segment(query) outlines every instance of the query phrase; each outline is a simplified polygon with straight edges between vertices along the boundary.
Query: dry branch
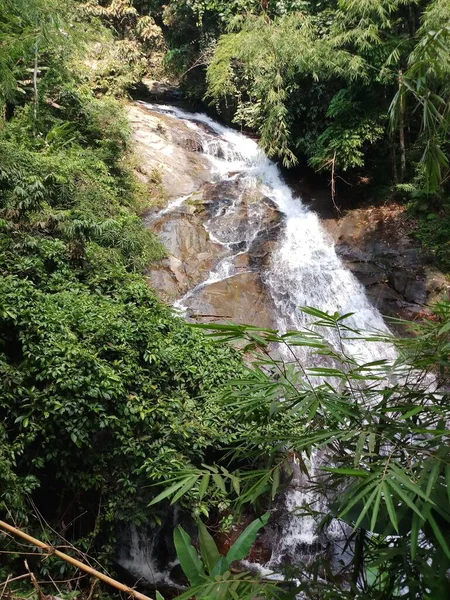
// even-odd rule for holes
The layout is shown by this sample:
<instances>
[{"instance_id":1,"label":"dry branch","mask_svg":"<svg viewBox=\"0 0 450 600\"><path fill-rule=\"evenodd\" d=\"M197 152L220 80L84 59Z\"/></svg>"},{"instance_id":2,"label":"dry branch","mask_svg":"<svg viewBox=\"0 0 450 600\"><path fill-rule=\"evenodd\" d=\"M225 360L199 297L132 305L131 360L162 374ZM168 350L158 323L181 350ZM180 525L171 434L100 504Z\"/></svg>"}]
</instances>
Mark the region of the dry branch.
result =
<instances>
[{"instance_id":1,"label":"dry branch","mask_svg":"<svg viewBox=\"0 0 450 600\"><path fill-rule=\"evenodd\" d=\"M7 522L0 521L0 528L8 532L25 540L35 546L46 550L49 554L53 554L64 560L72 565L111 586L139 600L152 600L151 598L135 590L100 572L72 557L43 542L27 534L21 530L8 524Z\"/></svg>"}]
</instances>

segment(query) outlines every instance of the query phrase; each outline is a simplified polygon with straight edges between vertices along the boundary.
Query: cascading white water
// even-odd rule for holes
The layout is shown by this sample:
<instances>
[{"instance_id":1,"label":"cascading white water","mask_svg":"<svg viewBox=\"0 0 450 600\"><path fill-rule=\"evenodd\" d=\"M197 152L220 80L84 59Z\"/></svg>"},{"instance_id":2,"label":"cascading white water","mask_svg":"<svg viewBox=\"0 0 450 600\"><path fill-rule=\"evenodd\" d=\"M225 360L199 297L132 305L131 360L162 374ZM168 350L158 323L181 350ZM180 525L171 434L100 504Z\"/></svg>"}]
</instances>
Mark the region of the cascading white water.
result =
<instances>
[{"instance_id":1,"label":"cascading white water","mask_svg":"<svg viewBox=\"0 0 450 600\"><path fill-rule=\"evenodd\" d=\"M305 328L311 321L311 317L301 312L298 307L311 306L327 312L354 313L347 322L351 327L363 331L388 331L381 316L368 300L363 287L343 264L336 253L333 242L323 229L317 216L302 203L301 198L295 197L285 182L277 165L263 154L255 141L216 122L204 114L189 113L176 107L144 104L147 108L173 116L184 121L202 141L203 152L209 159L216 180L231 183L238 191L234 200L227 203L218 202L212 216L204 225L212 240L225 248L226 254L213 269L207 279L177 302L176 307L187 309L190 299L199 289L232 276L235 272L234 261L237 255L246 251L264 226L262 214L256 202L249 211L244 231L228 225L228 217L238 210L243 196L257 189L260 196L270 199L283 216L284 226L268 265L260 275L274 306L274 320L281 331ZM310 493L305 488L304 482L299 476L285 498L285 509L293 513L282 533L269 565L277 565L285 555L295 553L298 545L313 545L316 541L313 517L294 515L298 508L311 503ZM395 351L387 344L370 344L361 340L339 340L335 331L331 329L325 332L331 345L337 348L342 343L347 354L363 362L395 358ZM311 358L306 351L298 355L305 366L311 366ZM172 203L164 212L180 206L185 198L180 198ZM339 532L330 529L330 536L339 538ZM313 472L317 467L313 458L310 467Z\"/></svg>"}]
</instances>

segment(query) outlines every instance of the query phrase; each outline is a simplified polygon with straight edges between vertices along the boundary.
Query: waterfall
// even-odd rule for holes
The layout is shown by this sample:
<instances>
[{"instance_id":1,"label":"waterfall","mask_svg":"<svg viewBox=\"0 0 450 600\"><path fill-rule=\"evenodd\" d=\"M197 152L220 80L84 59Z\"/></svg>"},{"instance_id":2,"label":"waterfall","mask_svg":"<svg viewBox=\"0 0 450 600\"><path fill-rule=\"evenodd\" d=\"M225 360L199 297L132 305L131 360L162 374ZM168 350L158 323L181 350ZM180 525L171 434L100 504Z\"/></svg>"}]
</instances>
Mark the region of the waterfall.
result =
<instances>
[{"instance_id":1,"label":"waterfall","mask_svg":"<svg viewBox=\"0 0 450 600\"><path fill-rule=\"evenodd\" d=\"M148 109L170 115L183 121L201 141L202 153L209 158L214 179L223 184L223 194L219 195L204 226L211 240L223 247L225 254L212 269L207 279L187 292L175 305L186 312L191 300L198 291L216 282L232 277L236 272L235 261L237 256L246 252L264 229L264 220L260 202L247 203L245 227L236 227L232 217L242 206L243 199L255 194L276 208L282 216L282 225L269 261L261 270L261 278L273 305L273 318L279 330L301 329L311 324L311 318L298 309L302 306L310 306L327 312L354 313L347 322L354 330L387 332L387 328L380 314L370 303L363 287L344 265L336 253L333 241L321 226L318 216L306 207L285 182L277 165L266 157L254 140L218 123L204 114L187 112L176 107L143 103ZM284 511L291 515L282 527L271 559L267 566L275 568L287 558L291 560L320 544L315 533L315 520L310 516L297 516L298 509L311 503L312 498L303 476L293 464L295 475L290 489L284 497ZM393 348L386 344L370 344L362 340L338 340L336 330L330 329L324 332L330 344L336 348L342 343L347 354L360 361L368 362L396 357ZM328 539L338 542L345 537L337 524L332 524L327 533ZM305 366L312 366L311 358L305 350L296 351ZM312 474L319 469L320 461L313 455L309 467ZM171 203L164 213L180 206L187 198L179 198ZM231 185L235 194L228 197L227 190Z\"/></svg>"}]
</instances>

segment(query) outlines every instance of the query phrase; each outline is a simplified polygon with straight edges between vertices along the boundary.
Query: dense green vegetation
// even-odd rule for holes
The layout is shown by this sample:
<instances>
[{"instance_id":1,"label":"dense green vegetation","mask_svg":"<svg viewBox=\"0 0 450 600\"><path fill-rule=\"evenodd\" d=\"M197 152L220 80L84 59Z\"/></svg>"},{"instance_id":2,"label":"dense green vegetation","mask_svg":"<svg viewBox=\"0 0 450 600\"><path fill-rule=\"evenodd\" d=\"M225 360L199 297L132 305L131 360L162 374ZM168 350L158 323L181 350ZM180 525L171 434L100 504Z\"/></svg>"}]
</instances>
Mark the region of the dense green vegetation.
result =
<instances>
[{"instance_id":1,"label":"dense green vegetation","mask_svg":"<svg viewBox=\"0 0 450 600\"><path fill-rule=\"evenodd\" d=\"M405 183L425 194L442 193L448 166L449 87L450 57L449 53L450 11L446 0L341 0L337 1L277 0L238 0L227 2L218 0L140 1L119 0L108 4L110 10L132 6L138 15L151 15L162 30L167 45L166 62L178 72L190 93L212 99L233 121L258 131L265 151L290 166L304 155L315 168L342 171L352 170L380 175L386 169L390 175L386 181Z\"/></svg>"},{"instance_id":2,"label":"dense green vegetation","mask_svg":"<svg viewBox=\"0 0 450 600\"><path fill-rule=\"evenodd\" d=\"M154 297L144 277L146 267L165 252L138 217L151 204L151 190L136 181L123 102L128 89L144 75L177 74L189 97L209 100L226 119L257 132L266 153L290 166L303 159L316 169L357 182L367 178L404 198L419 217L418 237L450 271L448 216L449 191L450 9L447 0L134 0L71 2L59 0L0 0L0 443L0 516L58 545L62 538L110 566L120 523L156 525L164 521L169 501L187 510L198 520L201 560L183 528L175 529L175 545L183 568L198 598L292 598L292 591L231 570L233 559L242 558L268 514L254 521L223 557L202 520L224 527L240 514L262 515L289 481L291 456L296 455L306 475L312 452L323 452L333 460L311 484L328 499L324 510L303 506L322 528L334 517L349 525L349 543L356 552L339 574L319 559L288 574L306 598L448 599L450 555L448 389L450 312L447 305L437 306L435 320L415 327L415 337L395 341L400 355L396 363L361 364L327 345L319 329L334 327L342 337L365 335L345 327L345 318L308 309L317 322L311 331L285 334L237 325L218 328L216 336L226 341L246 340L242 352L255 354L252 367L245 366L239 353L187 325ZM306 370L298 359L286 365L269 354L275 344L311 349L327 365ZM1 536L1 577L21 572L23 563L16 542ZM73 573L53 557L32 564L37 574L69 577Z\"/></svg>"},{"instance_id":3,"label":"dense green vegetation","mask_svg":"<svg viewBox=\"0 0 450 600\"><path fill-rule=\"evenodd\" d=\"M56 531L45 535L70 538L81 549L112 554L119 521L158 523L165 512L146 506L155 494L151 485L188 464L199 467L208 455L232 443L242 425L226 417L211 395L219 383L239 372L241 363L230 349L212 344L157 301L142 274L150 262L165 253L157 240L144 228L138 215L149 203L148 190L136 182L131 169L126 117L118 100L97 95L98 88L85 69L92 41L109 35L98 22L81 20L77 10L68 11L65 3L35 0L22 3L5 1L1 3L0 40L2 46L0 160L0 369L2 384L0 396L0 511L2 516L43 535L34 504ZM207 512L208 500L199 503L194 494L189 504ZM121 77L114 81L115 95L120 94ZM220 502L219 493L208 504Z\"/></svg>"},{"instance_id":4,"label":"dense green vegetation","mask_svg":"<svg viewBox=\"0 0 450 600\"><path fill-rule=\"evenodd\" d=\"M306 162L315 170L326 174L334 197L340 192L342 200L350 191L362 198L403 199L418 221L418 236L424 247L431 251L440 267L448 271L449 228L441 219L448 211L449 196L450 58L450 9L447 0L158 0L116 0L112 2L93 0L87 5L96 7L128 39L139 37L139 19L152 19L153 46L164 52L163 63L168 73L177 76L188 97L210 103L226 120L259 133L261 145L268 154L288 166ZM430 227L438 231L439 249L427 233Z\"/></svg>"},{"instance_id":5,"label":"dense green vegetation","mask_svg":"<svg viewBox=\"0 0 450 600\"><path fill-rule=\"evenodd\" d=\"M238 511L249 504L261 508L289 479L289 464L294 456L321 502L316 500L297 507L300 514L314 516L318 533L335 518L348 525L347 542L354 550L352 560L333 570L326 555L318 554L315 559L288 571L288 577L297 577L301 582L294 587L307 598L389 600L393 598L443 600L449 596L450 534L450 465L448 388L450 329L450 304L436 306L436 320L411 326L416 336L394 340L389 336L363 335L346 324L346 316L330 315L314 309L304 309L314 319L309 330L279 335L276 331L231 325L218 326L214 335L221 339L244 342L246 351L254 353L254 360L245 378L233 381L219 392L230 415L255 425L244 437L228 463L222 460L223 485L227 486ZM363 363L345 353L345 340L357 337L369 344L395 343L398 353L397 360ZM166 493L175 494L196 484L195 477L213 487L219 483L208 475L215 464L206 468L182 472ZM216 587L222 598L234 598L232 592L237 583L229 574ZM291 598L291 594L257 586L259 598ZM331 347L322 333L330 328L334 329L342 342L341 351ZM289 349L290 361L272 358L273 344ZM317 366L305 368L302 356L306 349L318 357ZM233 462L260 456L256 468L247 465L235 470ZM313 455L324 458L320 468L313 471L310 466ZM266 427L283 416L283 427L275 427L275 435ZM214 583L214 577L204 577L202 592ZM250 600L256 594L246 591L238 598ZM194 580L194 591L198 590L199 582Z\"/></svg>"}]
</instances>

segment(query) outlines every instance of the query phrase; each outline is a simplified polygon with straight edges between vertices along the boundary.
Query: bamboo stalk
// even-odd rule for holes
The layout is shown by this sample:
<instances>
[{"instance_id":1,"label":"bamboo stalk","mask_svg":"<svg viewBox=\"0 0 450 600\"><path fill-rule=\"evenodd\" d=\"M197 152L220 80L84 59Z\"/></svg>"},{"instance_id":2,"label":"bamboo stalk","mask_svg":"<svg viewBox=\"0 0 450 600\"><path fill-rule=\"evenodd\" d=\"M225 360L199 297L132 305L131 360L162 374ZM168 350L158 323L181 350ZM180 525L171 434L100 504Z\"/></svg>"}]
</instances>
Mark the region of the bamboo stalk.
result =
<instances>
[{"instance_id":1,"label":"bamboo stalk","mask_svg":"<svg viewBox=\"0 0 450 600\"><path fill-rule=\"evenodd\" d=\"M100 572L72 557L41 541L27 534L21 530L8 524L7 522L0 521L0 528L5 530L14 535L20 537L35 546L46 550L49 554L53 554L71 564L81 570L97 578L107 584L117 589L130 595L138 600L152 600L151 598L135 590Z\"/></svg>"}]
</instances>

